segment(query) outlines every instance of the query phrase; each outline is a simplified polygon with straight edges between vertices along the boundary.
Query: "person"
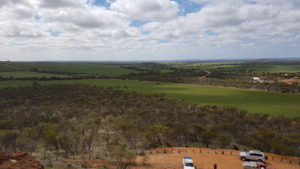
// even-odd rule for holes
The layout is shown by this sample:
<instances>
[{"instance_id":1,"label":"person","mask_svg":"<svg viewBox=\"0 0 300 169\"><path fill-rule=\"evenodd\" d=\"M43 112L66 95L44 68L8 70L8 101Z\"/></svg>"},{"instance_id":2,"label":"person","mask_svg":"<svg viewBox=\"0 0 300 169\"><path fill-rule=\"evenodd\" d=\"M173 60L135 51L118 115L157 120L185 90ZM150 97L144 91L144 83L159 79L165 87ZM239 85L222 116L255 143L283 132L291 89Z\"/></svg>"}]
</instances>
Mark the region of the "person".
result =
<instances>
[{"instance_id":1,"label":"person","mask_svg":"<svg viewBox=\"0 0 300 169\"><path fill-rule=\"evenodd\" d=\"M215 162L214 167L214 169L217 169L217 164Z\"/></svg>"}]
</instances>

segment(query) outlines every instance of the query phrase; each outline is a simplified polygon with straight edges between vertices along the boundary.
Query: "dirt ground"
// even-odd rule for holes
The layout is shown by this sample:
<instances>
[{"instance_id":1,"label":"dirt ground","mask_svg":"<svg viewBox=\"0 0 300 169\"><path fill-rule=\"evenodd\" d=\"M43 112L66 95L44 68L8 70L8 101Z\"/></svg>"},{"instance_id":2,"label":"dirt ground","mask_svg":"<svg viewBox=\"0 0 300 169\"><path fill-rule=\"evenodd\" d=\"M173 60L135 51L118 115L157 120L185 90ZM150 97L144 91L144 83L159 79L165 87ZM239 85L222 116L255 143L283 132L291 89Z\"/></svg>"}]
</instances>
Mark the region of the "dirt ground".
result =
<instances>
[{"instance_id":1,"label":"dirt ground","mask_svg":"<svg viewBox=\"0 0 300 169\"><path fill-rule=\"evenodd\" d=\"M242 161L235 155L230 155L216 154L210 153L212 154L186 153L173 153L169 154L149 154L149 158L148 162L149 166L142 166L132 167L130 168L139 169L182 169L182 158L186 156L189 156L193 158L195 165L198 169L213 169L213 165L216 163L218 167L218 169L243 169L242 165ZM271 160L267 162L268 166L277 169L300 169L300 165L294 165L283 163L272 161ZM143 159L138 159L139 162Z\"/></svg>"},{"instance_id":2,"label":"dirt ground","mask_svg":"<svg viewBox=\"0 0 300 169\"><path fill-rule=\"evenodd\" d=\"M203 148L177 148L164 148L146 151L146 156L139 156L136 160L136 166L130 166L130 169L182 169L182 157L188 156L193 158L196 169L213 169L213 165L216 163L219 169L243 169L242 165L243 161L240 160L238 156L239 151L233 150L223 150L221 149L215 150ZM300 169L300 165L298 165L300 161L300 157L292 157L284 156L273 154L265 153L270 158L267 161L267 166L273 169ZM115 168L106 161L100 160L94 160L92 161L86 161L89 165L95 169L105 165L111 168ZM291 159L293 164L289 164ZM144 162L147 165L143 165Z\"/></svg>"},{"instance_id":3,"label":"dirt ground","mask_svg":"<svg viewBox=\"0 0 300 169\"><path fill-rule=\"evenodd\" d=\"M283 81L279 81L286 84L291 84L289 85L294 84L300 84L300 80L281 80Z\"/></svg>"}]
</instances>

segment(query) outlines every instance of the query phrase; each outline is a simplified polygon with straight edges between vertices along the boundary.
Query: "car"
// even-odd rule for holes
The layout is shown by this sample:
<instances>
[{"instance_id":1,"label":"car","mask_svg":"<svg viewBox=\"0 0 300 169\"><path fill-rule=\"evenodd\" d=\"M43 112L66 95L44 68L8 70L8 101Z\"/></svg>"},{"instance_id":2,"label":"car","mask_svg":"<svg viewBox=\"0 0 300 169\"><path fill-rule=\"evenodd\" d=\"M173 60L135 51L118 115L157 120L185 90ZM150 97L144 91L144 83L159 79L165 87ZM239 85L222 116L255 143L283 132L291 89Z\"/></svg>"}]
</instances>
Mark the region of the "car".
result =
<instances>
[{"instance_id":1,"label":"car","mask_svg":"<svg viewBox=\"0 0 300 169\"><path fill-rule=\"evenodd\" d=\"M267 158L263 152L252 150L251 150L247 152L241 152L240 151L239 156L242 161L258 161L262 162L266 160L267 160Z\"/></svg>"},{"instance_id":2,"label":"car","mask_svg":"<svg viewBox=\"0 0 300 169\"><path fill-rule=\"evenodd\" d=\"M252 161L248 162L249 161L243 163L243 169L273 169L275 168L268 167L267 168L266 163L262 162L256 162Z\"/></svg>"},{"instance_id":3,"label":"car","mask_svg":"<svg viewBox=\"0 0 300 169\"><path fill-rule=\"evenodd\" d=\"M195 169L195 167L193 161L191 157L183 157L183 169Z\"/></svg>"}]
</instances>

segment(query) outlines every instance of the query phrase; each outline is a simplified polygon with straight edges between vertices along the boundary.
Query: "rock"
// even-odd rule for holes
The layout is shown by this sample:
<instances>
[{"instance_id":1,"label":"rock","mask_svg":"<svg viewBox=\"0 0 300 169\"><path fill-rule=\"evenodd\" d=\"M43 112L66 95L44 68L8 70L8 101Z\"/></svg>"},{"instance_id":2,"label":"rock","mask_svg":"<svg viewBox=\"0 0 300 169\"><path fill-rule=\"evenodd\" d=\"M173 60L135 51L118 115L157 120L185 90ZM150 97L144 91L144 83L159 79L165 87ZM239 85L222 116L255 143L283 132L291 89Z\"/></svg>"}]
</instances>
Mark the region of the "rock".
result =
<instances>
[{"instance_id":1,"label":"rock","mask_svg":"<svg viewBox=\"0 0 300 169\"><path fill-rule=\"evenodd\" d=\"M1 153L0 151L0 169L44 169L44 166L38 161L33 158L35 157L30 156L28 153L22 152L15 153L11 154Z\"/></svg>"},{"instance_id":2,"label":"rock","mask_svg":"<svg viewBox=\"0 0 300 169\"><path fill-rule=\"evenodd\" d=\"M11 159L10 162L15 163L17 163L17 160Z\"/></svg>"}]
</instances>

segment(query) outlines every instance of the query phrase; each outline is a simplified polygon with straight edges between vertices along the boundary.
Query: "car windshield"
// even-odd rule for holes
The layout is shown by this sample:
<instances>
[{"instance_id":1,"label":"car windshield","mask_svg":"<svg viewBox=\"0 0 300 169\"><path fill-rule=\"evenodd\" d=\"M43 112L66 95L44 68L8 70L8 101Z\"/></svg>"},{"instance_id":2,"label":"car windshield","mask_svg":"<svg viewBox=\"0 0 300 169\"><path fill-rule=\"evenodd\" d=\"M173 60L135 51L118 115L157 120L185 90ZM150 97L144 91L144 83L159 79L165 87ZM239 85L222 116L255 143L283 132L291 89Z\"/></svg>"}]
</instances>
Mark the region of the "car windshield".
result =
<instances>
[{"instance_id":1,"label":"car windshield","mask_svg":"<svg viewBox=\"0 0 300 169\"><path fill-rule=\"evenodd\" d=\"M193 167L193 163L185 163L185 166L192 167Z\"/></svg>"}]
</instances>

